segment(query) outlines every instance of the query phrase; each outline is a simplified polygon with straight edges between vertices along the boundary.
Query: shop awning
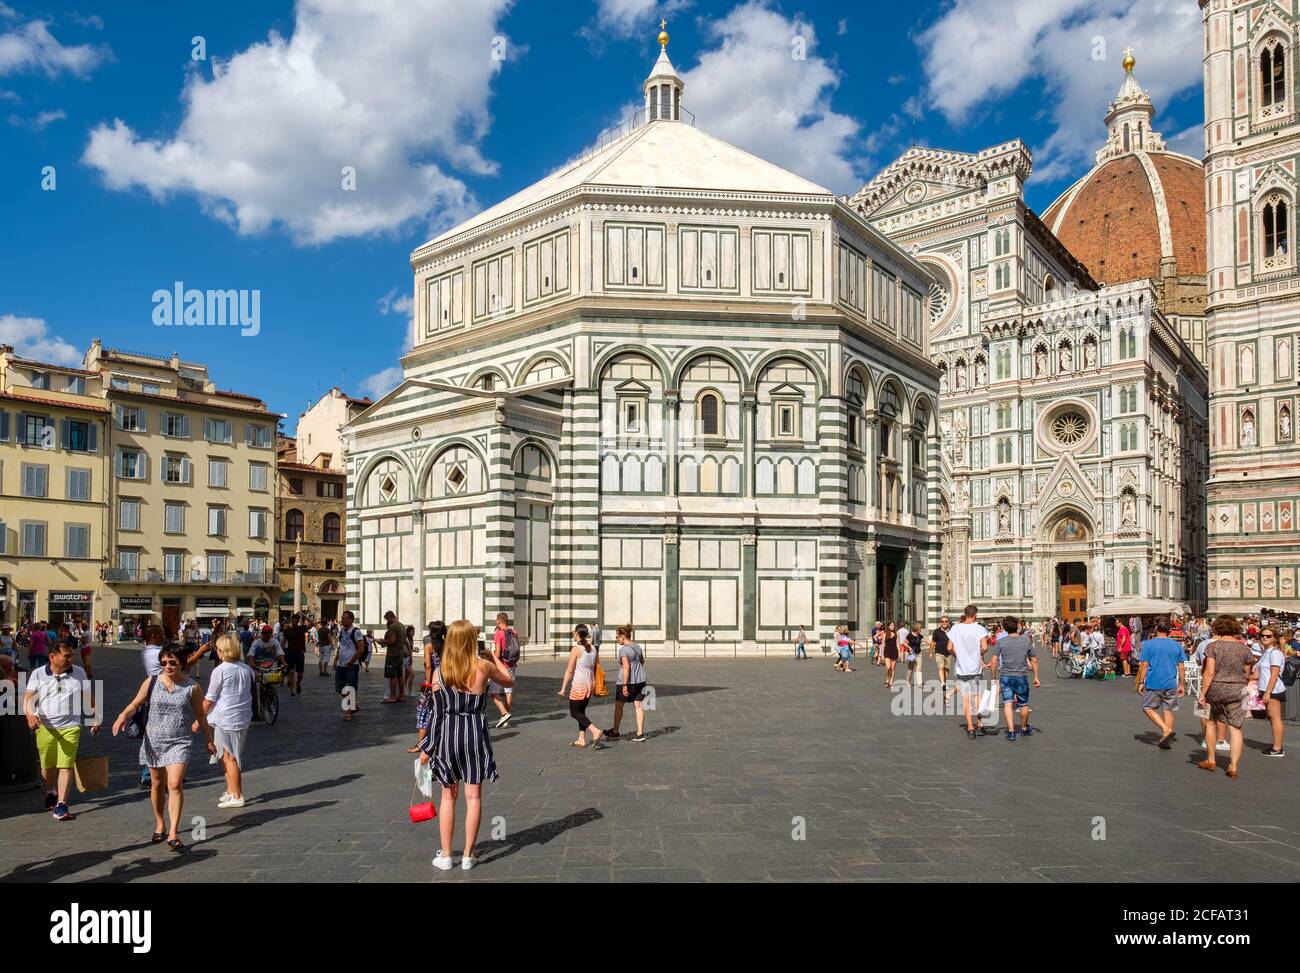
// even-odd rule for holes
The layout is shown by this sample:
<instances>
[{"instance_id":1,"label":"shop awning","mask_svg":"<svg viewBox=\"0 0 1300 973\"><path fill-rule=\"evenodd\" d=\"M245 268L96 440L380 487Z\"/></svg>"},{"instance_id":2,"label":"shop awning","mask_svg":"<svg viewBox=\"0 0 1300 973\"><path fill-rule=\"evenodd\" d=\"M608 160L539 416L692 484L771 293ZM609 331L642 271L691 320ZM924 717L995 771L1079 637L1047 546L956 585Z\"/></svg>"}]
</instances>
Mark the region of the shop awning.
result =
<instances>
[{"instance_id":1,"label":"shop awning","mask_svg":"<svg viewBox=\"0 0 1300 973\"><path fill-rule=\"evenodd\" d=\"M1132 616L1165 615L1175 614L1185 616L1190 614L1189 606L1184 603L1170 600L1148 599L1132 597L1102 603L1088 607L1089 617L1117 616L1126 618Z\"/></svg>"},{"instance_id":2,"label":"shop awning","mask_svg":"<svg viewBox=\"0 0 1300 973\"><path fill-rule=\"evenodd\" d=\"M200 606L195 609L195 614L197 617L214 618L227 618L231 613L229 606L223 607L210 607Z\"/></svg>"}]
</instances>

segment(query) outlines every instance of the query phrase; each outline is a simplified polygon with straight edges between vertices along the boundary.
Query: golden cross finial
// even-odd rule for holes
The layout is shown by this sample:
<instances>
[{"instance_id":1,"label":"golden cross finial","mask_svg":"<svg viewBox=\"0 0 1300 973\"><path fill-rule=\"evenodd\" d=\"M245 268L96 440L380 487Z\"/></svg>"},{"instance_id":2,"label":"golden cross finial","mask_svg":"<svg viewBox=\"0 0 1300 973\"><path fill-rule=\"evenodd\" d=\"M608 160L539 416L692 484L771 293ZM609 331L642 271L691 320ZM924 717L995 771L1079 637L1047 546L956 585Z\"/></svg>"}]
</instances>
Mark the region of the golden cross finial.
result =
<instances>
[{"instance_id":1,"label":"golden cross finial","mask_svg":"<svg viewBox=\"0 0 1300 973\"><path fill-rule=\"evenodd\" d=\"M660 25L662 30L666 29L666 19L661 18L661 23Z\"/></svg>"},{"instance_id":2,"label":"golden cross finial","mask_svg":"<svg viewBox=\"0 0 1300 973\"><path fill-rule=\"evenodd\" d=\"M1135 64L1135 58L1133 54L1133 50L1131 46L1125 48L1124 55L1123 66L1126 72L1131 72Z\"/></svg>"},{"instance_id":3,"label":"golden cross finial","mask_svg":"<svg viewBox=\"0 0 1300 973\"><path fill-rule=\"evenodd\" d=\"M657 37L662 49L665 49L669 39L669 35L666 31L666 19L661 18L661 31Z\"/></svg>"}]
</instances>

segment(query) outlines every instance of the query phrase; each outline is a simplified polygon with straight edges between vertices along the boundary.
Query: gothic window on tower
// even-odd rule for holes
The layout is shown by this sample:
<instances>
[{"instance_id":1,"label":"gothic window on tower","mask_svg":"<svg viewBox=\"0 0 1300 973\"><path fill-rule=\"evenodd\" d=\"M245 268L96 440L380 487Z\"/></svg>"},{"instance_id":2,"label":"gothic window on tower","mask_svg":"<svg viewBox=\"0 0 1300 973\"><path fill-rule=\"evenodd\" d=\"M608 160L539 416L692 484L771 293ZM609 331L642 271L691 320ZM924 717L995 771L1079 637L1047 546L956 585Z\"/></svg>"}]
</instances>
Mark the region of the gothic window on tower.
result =
<instances>
[{"instance_id":1,"label":"gothic window on tower","mask_svg":"<svg viewBox=\"0 0 1300 973\"><path fill-rule=\"evenodd\" d=\"M1258 58L1259 70L1258 80L1259 88L1259 103L1262 117L1266 119L1276 117L1285 111L1287 99L1286 87L1287 83L1287 49L1284 39L1278 36L1271 36L1264 42Z\"/></svg>"},{"instance_id":2,"label":"gothic window on tower","mask_svg":"<svg viewBox=\"0 0 1300 973\"><path fill-rule=\"evenodd\" d=\"M1262 208L1260 233L1263 246L1263 270L1270 270L1288 266L1292 263L1289 245L1289 227L1290 207L1286 198L1280 194L1273 194L1266 199Z\"/></svg>"}]
</instances>

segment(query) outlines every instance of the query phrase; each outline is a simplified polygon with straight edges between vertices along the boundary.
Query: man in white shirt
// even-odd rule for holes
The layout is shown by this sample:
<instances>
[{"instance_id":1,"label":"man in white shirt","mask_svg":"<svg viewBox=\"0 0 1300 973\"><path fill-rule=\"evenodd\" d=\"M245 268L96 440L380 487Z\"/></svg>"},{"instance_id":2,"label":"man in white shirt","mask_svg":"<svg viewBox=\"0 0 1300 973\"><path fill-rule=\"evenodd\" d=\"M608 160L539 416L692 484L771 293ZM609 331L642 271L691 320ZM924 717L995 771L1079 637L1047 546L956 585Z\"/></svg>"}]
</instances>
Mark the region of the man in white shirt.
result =
<instances>
[{"instance_id":1,"label":"man in white shirt","mask_svg":"<svg viewBox=\"0 0 1300 973\"><path fill-rule=\"evenodd\" d=\"M357 709L358 687L358 676L362 655L366 648L365 636L359 628L354 627L354 614L350 611L345 611L342 616L342 625L339 630L337 641L337 657L335 669L335 691L343 697L344 721L351 721L354 713Z\"/></svg>"},{"instance_id":2,"label":"man in white shirt","mask_svg":"<svg viewBox=\"0 0 1300 973\"><path fill-rule=\"evenodd\" d=\"M975 740L984 730L977 711L983 671L988 666L983 659L990 643L989 631L976 621L978 610L974 603L965 607L961 622L948 630L949 643L955 657L955 672L962 698L968 739Z\"/></svg>"},{"instance_id":3,"label":"man in white shirt","mask_svg":"<svg viewBox=\"0 0 1300 973\"><path fill-rule=\"evenodd\" d=\"M1094 654L1097 659L1101 658L1104 651L1104 637L1100 629L1100 623L1095 621L1089 624L1088 630L1083 637L1082 644L1084 649Z\"/></svg>"},{"instance_id":4,"label":"man in white shirt","mask_svg":"<svg viewBox=\"0 0 1300 973\"><path fill-rule=\"evenodd\" d=\"M50 649L47 663L32 670L28 677L24 707L28 725L35 733L36 746L46 790L45 807L58 821L70 821L76 817L69 810L67 799L79 745L85 700L91 687L84 670L73 664L73 645L68 642L59 642ZM99 721L91 725L91 734L99 734Z\"/></svg>"}]
</instances>

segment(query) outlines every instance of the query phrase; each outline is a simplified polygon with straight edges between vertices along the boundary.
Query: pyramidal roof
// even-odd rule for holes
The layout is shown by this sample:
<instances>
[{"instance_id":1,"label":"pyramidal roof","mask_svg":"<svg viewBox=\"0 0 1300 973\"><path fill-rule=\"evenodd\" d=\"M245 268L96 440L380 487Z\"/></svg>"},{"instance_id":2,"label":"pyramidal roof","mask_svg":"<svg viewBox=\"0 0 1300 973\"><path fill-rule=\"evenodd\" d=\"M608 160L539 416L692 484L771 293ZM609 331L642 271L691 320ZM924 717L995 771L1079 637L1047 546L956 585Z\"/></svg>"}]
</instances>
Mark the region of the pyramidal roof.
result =
<instances>
[{"instance_id":1,"label":"pyramidal roof","mask_svg":"<svg viewBox=\"0 0 1300 973\"><path fill-rule=\"evenodd\" d=\"M830 190L695 128L692 123L681 120L680 98L684 85L666 54L668 34L659 33L661 52L645 83L646 99L645 122L627 133L559 169L539 181L435 237L416 250L421 251L586 186L603 193L618 190L703 191L724 193L836 198Z\"/></svg>"},{"instance_id":2,"label":"pyramidal roof","mask_svg":"<svg viewBox=\"0 0 1300 973\"><path fill-rule=\"evenodd\" d=\"M828 189L678 120L660 120L643 124L589 156L559 170L434 238L424 246L437 244L548 199L582 187L610 190L619 188L672 190L676 189L801 196L835 197Z\"/></svg>"}]
</instances>

